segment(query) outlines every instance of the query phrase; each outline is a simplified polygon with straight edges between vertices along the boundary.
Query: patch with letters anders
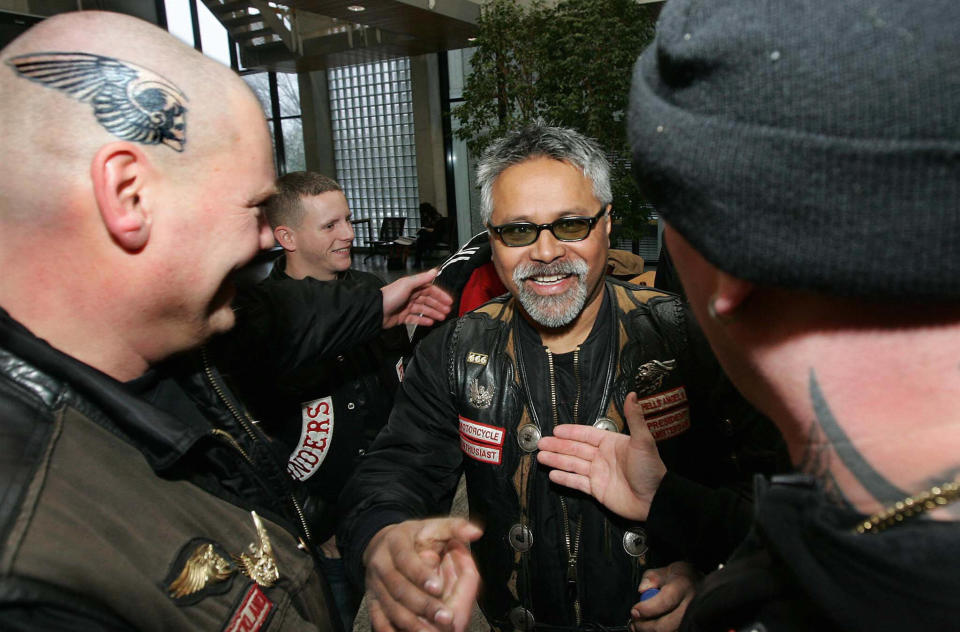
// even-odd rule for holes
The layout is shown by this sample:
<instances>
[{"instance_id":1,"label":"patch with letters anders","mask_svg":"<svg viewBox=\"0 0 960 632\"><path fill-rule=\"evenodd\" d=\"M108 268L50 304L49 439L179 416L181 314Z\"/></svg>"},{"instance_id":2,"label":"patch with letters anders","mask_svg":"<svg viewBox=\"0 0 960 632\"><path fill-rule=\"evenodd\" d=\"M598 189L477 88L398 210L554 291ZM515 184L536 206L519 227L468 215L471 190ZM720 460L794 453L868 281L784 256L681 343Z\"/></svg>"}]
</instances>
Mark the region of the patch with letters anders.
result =
<instances>
[{"instance_id":1,"label":"patch with letters anders","mask_svg":"<svg viewBox=\"0 0 960 632\"><path fill-rule=\"evenodd\" d=\"M230 618L224 628L222 628L222 632L257 632L267 624L274 608L274 604L255 582L251 582L250 587L241 597Z\"/></svg>"},{"instance_id":2,"label":"patch with letters anders","mask_svg":"<svg viewBox=\"0 0 960 632\"><path fill-rule=\"evenodd\" d=\"M334 413L332 395L307 402L301 403L302 430L299 442L288 458L287 471L292 478L299 481L305 481L315 474L319 469L329 452L334 428Z\"/></svg>"}]
</instances>

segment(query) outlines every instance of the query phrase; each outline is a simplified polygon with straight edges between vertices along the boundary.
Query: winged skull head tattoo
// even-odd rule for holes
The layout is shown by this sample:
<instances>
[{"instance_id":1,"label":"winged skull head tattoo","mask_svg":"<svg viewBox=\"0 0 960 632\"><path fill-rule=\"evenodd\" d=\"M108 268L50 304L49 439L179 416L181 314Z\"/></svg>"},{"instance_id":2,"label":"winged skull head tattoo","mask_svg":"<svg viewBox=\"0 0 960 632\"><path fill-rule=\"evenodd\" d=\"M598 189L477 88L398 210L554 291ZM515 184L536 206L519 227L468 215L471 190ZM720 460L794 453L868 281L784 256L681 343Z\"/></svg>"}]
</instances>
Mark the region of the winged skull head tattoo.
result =
<instances>
[{"instance_id":1,"label":"winged skull head tattoo","mask_svg":"<svg viewBox=\"0 0 960 632\"><path fill-rule=\"evenodd\" d=\"M163 144L179 152L183 151L186 140L186 96L174 85L159 75L139 66L107 57L84 53L43 52L16 56L7 61L17 74L27 79L61 91L82 102L91 104L97 121L109 132L119 138L148 145Z\"/></svg>"}]
</instances>

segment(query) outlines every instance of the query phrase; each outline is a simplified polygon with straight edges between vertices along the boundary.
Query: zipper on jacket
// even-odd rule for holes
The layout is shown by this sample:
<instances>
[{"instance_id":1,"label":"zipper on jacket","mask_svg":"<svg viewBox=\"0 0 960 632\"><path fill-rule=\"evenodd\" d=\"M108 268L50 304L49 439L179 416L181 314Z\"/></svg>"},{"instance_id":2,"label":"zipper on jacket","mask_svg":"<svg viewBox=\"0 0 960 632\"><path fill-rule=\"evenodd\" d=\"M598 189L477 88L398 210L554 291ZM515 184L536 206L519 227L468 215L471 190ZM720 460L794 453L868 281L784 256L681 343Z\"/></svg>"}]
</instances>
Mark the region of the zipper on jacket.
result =
<instances>
[{"instance_id":1,"label":"zipper on jacket","mask_svg":"<svg viewBox=\"0 0 960 632\"><path fill-rule=\"evenodd\" d=\"M254 430L253 423L245 413L241 413L233 404L226 395L213 372L209 361L206 347L201 347L201 354L204 372L205 376L219 398L225 405L234 418L255 443L261 440ZM290 492L288 499L296 513L307 542L300 541L304 550L307 543L312 542L312 537L301 506L294 494ZM229 442L255 470L258 469L251 458L233 436L221 429L214 428L212 434L226 438Z\"/></svg>"},{"instance_id":2,"label":"zipper on jacket","mask_svg":"<svg viewBox=\"0 0 960 632\"><path fill-rule=\"evenodd\" d=\"M571 537L568 509L564 498L561 494L559 497L563 520L563 534L568 558L567 562L566 579L568 596L572 599L575 617L575 622L578 627L581 623L581 608L577 578L577 566L583 518L582 511L578 516L578 520L575 535ZM549 349L545 349L547 355L554 429L559 422L557 402L556 384L553 354ZM577 422L581 385L579 374L579 345L574 352L574 370L577 386L577 390L574 408L574 421Z\"/></svg>"}]
</instances>

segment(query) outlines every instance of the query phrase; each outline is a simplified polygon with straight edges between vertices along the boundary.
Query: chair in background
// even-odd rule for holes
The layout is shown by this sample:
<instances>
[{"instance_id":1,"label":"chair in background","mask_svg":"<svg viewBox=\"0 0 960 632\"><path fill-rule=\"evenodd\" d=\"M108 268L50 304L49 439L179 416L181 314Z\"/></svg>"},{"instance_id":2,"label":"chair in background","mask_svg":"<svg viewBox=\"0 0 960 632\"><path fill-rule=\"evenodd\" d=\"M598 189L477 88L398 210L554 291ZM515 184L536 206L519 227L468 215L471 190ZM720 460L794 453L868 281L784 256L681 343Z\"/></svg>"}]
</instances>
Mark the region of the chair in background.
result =
<instances>
[{"instance_id":1,"label":"chair in background","mask_svg":"<svg viewBox=\"0 0 960 632\"><path fill-rule=\"evenodd\" d=\"M376 239L369 241L370 251L363 260L366 261L376 255L382 255L389 258L395 249L395 241L403 235L403 230L406 219L405 217L389 217L383 219Z\"/></svg>"}]
</instances>

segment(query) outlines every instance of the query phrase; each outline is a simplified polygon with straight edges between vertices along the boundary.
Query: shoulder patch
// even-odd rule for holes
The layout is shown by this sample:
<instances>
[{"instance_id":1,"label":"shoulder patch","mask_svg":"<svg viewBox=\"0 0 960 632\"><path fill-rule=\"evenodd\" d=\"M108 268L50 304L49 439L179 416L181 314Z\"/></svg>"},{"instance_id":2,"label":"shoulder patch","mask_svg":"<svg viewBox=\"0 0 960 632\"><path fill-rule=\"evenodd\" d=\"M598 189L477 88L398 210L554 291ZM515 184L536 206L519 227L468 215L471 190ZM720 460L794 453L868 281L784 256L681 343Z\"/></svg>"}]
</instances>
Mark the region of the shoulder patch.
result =
<instances>
[{"instance_id":1,"label":"shoulder patch","mask_svg":"<svg viewBox=\"0 0 960 632\"><path fill-rule=\"evenodd\" d=\"M243 594L230 619L224 628L222 632L257 632L266 625L272 614L274 604L255 582L251 582L250 588Z\"/></svg>"},{"instance_id":2,"label":"shoulder patch","mask_svg":"<svg viewBox=\"0 0 960 632\"><path fill-rule=\"evenodd\" d=\"M178 552L162 585L164 590L178 606L187 606L196 604L208 596L223 594L230 590L237 568L230 554L219 544L207 538L192 538Z\"/></svg>"}]
</instances>

